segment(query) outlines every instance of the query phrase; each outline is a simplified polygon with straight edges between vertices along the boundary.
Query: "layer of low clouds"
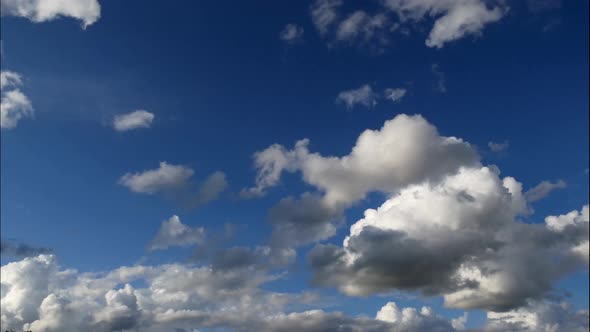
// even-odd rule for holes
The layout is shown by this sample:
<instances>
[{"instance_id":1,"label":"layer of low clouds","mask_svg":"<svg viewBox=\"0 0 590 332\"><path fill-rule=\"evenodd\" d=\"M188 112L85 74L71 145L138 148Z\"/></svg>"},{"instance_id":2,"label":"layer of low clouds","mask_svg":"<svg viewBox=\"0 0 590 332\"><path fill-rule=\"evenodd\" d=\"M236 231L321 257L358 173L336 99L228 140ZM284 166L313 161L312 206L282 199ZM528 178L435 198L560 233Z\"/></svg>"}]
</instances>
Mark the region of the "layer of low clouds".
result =
<instances>
[{"instance_id":1,"label":"layer of low clouds","mask_svg":"<svg viewBox=\"0 0 590 332\"><path fill-rule=\"evenodd\" d=\"M34 117L34 110L31 102L29 99L19 88L22 84L22 78L20 74L10 71L0 71L0 78L1 99L0 106L0 127L3 129L8 129L15 128L21 119L26 118Z\"/></svg>"},{"instance_id":2,"label":"layer of low clouds","mask_svg":"<svg viewBox=\"0 0 590 332\"><path fill-rule=\"evenodd\" d=\"M86 27L96 22L100 17L101 7L97 0L5 0L1 0L0 7L3 16L7 15L27 18L34 22L41 22L50 21L60 17L70 17L82 21L83 26Z\"/></svg>"},{"instance_id":3,"label":"layer of low clouds","mask_svg":"<svg viewBox=\"0 0 590 332\"><path fill-rule=\"evenodd\" d=\"M485 27L490 24L498 21L504 17L509 9L503 1L466 0L462 1L441 1L419 0L410 1L400 0L386 0L380 1L381 6L371 13L359 9L345 13L343 0L315 0L310 9L310 14L313 22L320 35L326 39L329 45L337 43L351 45L361 45L368 46L378 51L391 44L397 30L402 30L407 33L417 25L435 20L425 41L426 46L433 48L441 48L450 42L470 36L481 36Z\"/></svg>"},{"instance_id":4,"label":"layer of low clouds","mask_svg":"<svg viewBox=\"0 0 590 332\"><path fill-rule=\"evenodd\" d=\"M292 45L301 42L303 39L304 29L300 26L296 24L287 24L280 33L279 36L282 41L290 45Z\"/></svg>"},{"instance_id":5,"label":"layer of low clouds","mask_svg":"<svg viewBox=\"0 0 590 332\"><path fill-rule=\"evenodd\" d=\"M142 128L150 128L155 117L154 114L144 110L137 110L126 114L116 115L113 119L113 126L115 130L120 131L125 131Z\"/></svg>"}]
</instances>

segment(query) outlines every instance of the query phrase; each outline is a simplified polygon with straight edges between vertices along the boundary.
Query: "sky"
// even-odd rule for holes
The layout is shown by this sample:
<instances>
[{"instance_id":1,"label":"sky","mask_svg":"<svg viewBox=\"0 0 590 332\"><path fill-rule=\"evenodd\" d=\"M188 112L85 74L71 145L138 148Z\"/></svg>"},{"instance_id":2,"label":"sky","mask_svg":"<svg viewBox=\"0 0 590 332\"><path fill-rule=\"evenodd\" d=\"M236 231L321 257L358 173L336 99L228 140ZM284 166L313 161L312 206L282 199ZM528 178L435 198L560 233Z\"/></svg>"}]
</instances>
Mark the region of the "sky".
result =
<instances>
[{"instance_id":1,"label":"sky","mask_svg":"<svg viewBox=\"0 0 590 332\"><path fill-rule=\"evenodd\" d=\"M1 329L43 331L488 331L589 331L589 178L589 35L588 0L401 0L215 1L1 0L1 275Z\"/></svg>"}]
</instances>

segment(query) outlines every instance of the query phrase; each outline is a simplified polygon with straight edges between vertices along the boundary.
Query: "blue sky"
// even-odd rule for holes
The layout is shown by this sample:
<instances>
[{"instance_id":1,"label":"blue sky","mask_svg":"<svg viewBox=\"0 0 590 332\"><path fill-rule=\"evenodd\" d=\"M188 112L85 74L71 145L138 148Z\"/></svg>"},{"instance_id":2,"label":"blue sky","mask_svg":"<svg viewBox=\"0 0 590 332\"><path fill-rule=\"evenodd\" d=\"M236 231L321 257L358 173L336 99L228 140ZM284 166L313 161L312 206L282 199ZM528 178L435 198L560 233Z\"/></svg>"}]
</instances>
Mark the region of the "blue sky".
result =
<instances>
[{"instance_id":1,"label":"blue sky","mask_svg":"<svg viewBox=\"0 0 590 332\"><path fill-rule=\"evenodd\" d=\"M485 175L495 178L513 177L522 184L523 194L541 184L535 193L525 197L526 212L517 212L511 222L537 225L546 231L546 217L582 211L568 222L582 227L582 238L571 247L587 241L587 218L581 208L588 203L588 70L588 1L497 1L467 0L463 2L393 1L254 1L176 1L172 2L116 1L62 1L38 0L27 9L24 1L2 0L2 72L19 74L20 83L2 83L2 112L8 111L9 90L24 93L32 109L10 127L4 115L1 136L1 197L3 285L17 265L42 264L101 275L125 266L162 268L166 263L195 268L212 266L230 248L239 247L272 262L279 250L293 250L288 262L256 263L248 267L265 277L247 292L287 293L294 297L314 293L313 300L289 302L277 312L283 315L321 308L323 320L339 311L353 329L364 324L391 324L375 330L406 331L392 319L362 320L359 315L373 317L389 301L403 307L431 306L441 322L469 313L466 328L483 327L493 331L487 311L506 311L480 304L454 304L444 298L451 290L431 283L408 288L395 282L359 297L341 288L350 281L317 280L322 271L313 258L323 244L341 253L345 238L366 209L376 209L388 200L403 200L403 192L418 186L448 185L461 167L497 166L501 175ZM505 310L550 310L552 294L573 305L564 315L588 307L588 258L574 267L552 266L548 286L511 302ZM289 155L298 140L308 138L311 157L347 156L364 130L380 130L389 119L395 124L392 141L372 157L367 154L357 157L359 170L334 170L326 157L315 164L307 157ZM426 149L412 169L427 169L406 179L400 165L388 170L372 158L391 155L393 164L420 154L409 150L395 156L396 144L420 150L422 121L438 131L435 137L461 137L461 156ZM135 306L139 323L120 327L113 323L106 330L162 330L167 328L248 330L255 323L184 321L161 325L139 299ZM313 229L304 236L313 207L295 205L304 217L283 225L281 203L288 197L300 203L306 192L312 195L309 202L331 216L320 224L335 230ZM3 288L3 302L32 311L28 319L2 318L2 328L35 327L52 331L41 315L41 301L52 294L37 295L39 302L15 301ZM103 296L109 291L135 296L157 276L149 275L130 282L131 292L120 279L102 292L95 304L115 318ZM163 224L176 214L184 231L165 237L166 250L149 250ZM264 166L283 174L251 197L244 194L265 176ZM330 6L337 17L323 27L317 10ZM183 310L224 309L225 302L213 297L208 304ZM357 198L338 191L348 183L365 190ZM298 229L299 235L288 234L276 244L278 231L287 224ZM66 286L53 292L71 304L77 301ZM274 143L282 145L266 162L255 153L268 150ZM385 89L404 91L397 101L386 99ZM464 10L463 26L453 27L454 12ZM171 178L158 171L161 161L173 166ZM116 119L127 115L132 124L117 129ZM383 129L371 146L387 141L388 130ZM436 26L446 24L451 36L436 34ZM409 136L396 136L406 125ZM532 331L541 327L519 322ZM422 325L432 316L420 314ZM145 110L150 119L141 116L136 110ZM358 271L346 271L354 281ZM563 253L548 253L564 260ZM26 244L30 250L13 250Z\"/></svg>"}]
</instances>

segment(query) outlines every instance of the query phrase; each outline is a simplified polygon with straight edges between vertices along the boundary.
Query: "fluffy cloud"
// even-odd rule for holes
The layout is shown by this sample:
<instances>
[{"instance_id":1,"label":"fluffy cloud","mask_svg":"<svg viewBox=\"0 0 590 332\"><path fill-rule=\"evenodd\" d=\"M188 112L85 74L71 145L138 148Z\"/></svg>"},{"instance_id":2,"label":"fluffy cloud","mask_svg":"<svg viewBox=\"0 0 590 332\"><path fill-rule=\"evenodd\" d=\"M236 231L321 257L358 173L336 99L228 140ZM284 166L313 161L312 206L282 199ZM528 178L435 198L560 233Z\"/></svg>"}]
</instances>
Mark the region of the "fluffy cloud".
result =
<instances>
[{"instance_id":1,"label":"fluffy cloud","mask_svg":"<svg viewBox=\"0 0 590 332\"><path fill-rule=\"evenodd\" d=\"M281 40L288 44L295 44L301 41L302 41L303 37L304 29L301 27L295 24L287 24L280 33L279 36Z\"/></svg>"},{"instance_id":2,"label":"fluffy cloud","mask_svg":"<svg viewBox=\"0 0 590 332\"><path fill-rule=\"evenodd\" d=\"M255 163L259 171L255 187L243 191L247 193L264 193L267 188L277 184L282 173L300 171L305 182L319 189L323 194L303 194L300 199L290 198L284 199L271 210L270 218L274 228L273 240L284 245L300 245L318 241L334 235L338 226L342 220L342 212L352 204L362 199L370 192L392 193L409 184L428 180L435 181L447 174L455 172L463 165L479 165L479 157L474 149L468 144L457 138L440 136L435 128L420 116L400 115L386 122L380 130L366 130L359 137L350 154L341 157L325 156L308 151L309 140L305 139L297 142L293 151L276 144L255 154Z\"/></svg>"},{"instance_id":3,"label":"fluffy cloud","mask_svg":"<svg viewBox=\"0 0 590 332\"><path fill-rule=\"evenodd\" d=\"M352 225L342 247L326 245L316 247L309 256L315 272L315 282L322 285L334 285L348 295L366 295L395 289L419 290L428 295L443 294L446 306L467 309L505 310L524 305L527 299L543 297L559 278L586 265L576 249L588 241L588 224L568 228L565 232L556 232L550 226L519 223L516 217L527 212L526 202L521 191L521 184L509 177L500 179L495 170L485 167L460 168L458 173L446 176L441 182L424 182L403 188L378 208L365 211L365 217Z\"/></svg>"},{"instance_id":4,"label":"fluffy cloud","mask_svg":"<svg viewBox=\"0 0 590 332\"><path fill-rule=\"evenodd\" d=\"M172 246L188 246L196 244L203 243L205 236L205 230L201 227L196 227L192 228L182 223L178 216L174 215L168 220L163 222L158 232L150 244L148 248L150 250L166 249Z\"/></svg>"},{"instance_id":5,"label":"fluffy cloud","mask_svg":"<svg viewBox=\"0 0 590 332\"><path fill-rule=\"evenodd\" d=\"M62 16L75 18L83 22L83 26L85 27L94 23L100 18L100 5L97 0L28 0L24 1L20 0L1 0L1 7L2 15L8 15L22 17L26 18L34 22L39 22L50 21Z\"/></svg>"},{"instance_id":6,"label":"fluffy cloud","mask_svg":"<svg viewBox=\"0 0 590 332\"><path fill-rule=\"evenodd\" d=\"M0 127L3 129L8 129L16 127L18 123L22 118L31 117L34 115L34 111L31 102L26 95L23 94L18 87L22 85L22 79L19 73L8 71L0 71L0 87L2 91L0 105Z\"/></svg>"},{"instance_id":7,"label":"fluffy cloud","mask_svg":"<svg viewBox=\"0 0 590 332\"><path fill-rule=\"evenodd\" d=\"M144 110L138 110L126 114L120 115L116 115L113 120L113 126L115 130L120 131L126 131L134 129L143 128L150 128L155 116L153 113L148 112Z\"/></svg>"},{"instance_id":8,"label":"fluffy cloud","mask_svg":"<svg viewBox=\"0 0 590 332\"><path fill-rule=\"evenodd\" d=\"M536 186L528 190L525 194L526 199L530 202L534 202L542 199L549 195L553 190L565 188L568 185L564 181L560 180L555 182L543 181Z\"/></svg>"},{"instance_id":9,"label":"fluffy cloud","mask_svg":"<svg viewBox=\"0 0 590 332\"><path fill-rule=\"evenodd\" d=\"M62 331L66 332L83 331L109 332L135 330L149 331L190 330L197 328L223 328L238 331L330 331L334 330L359 331L396 331L416 332L425 330L434 331L453 331L451 324L425 307L419 312L412 308L399 309L395 303L390 302L379 311L376 319L364 317L349 317L337 312L328 313L322 310L310 310L302 312L284 312L289 305L311 306L316 297L312 294L295 294L275 293L261 290L258 286L277 277L263 274L249 265L233 265L229 268L175 264L122 267L103 273L83 273L69 269L62 269L52 255L40 255L4 265L1 270L2 302L1 328L16 330ZM146 286L140 287L130 286L137 281Z\"/></svg>"},{"instance_id":10,"label":"fluffy cloud","mask_svg":"<svg viewBox=\"0 0 590 332\"><path fill-rule=\"evenodd\" d=\"M269 187L277 184L283 171L301 171L303 180L324 192L326 203L331 206L342 204L347 205L364 198L368 192L376 191L392 193L407 185L427 180L435 180L456 171L462 166L479 165L479 156L473 147L459 138L441 136L435 128L420 116L399 115L384 124L380 130L365 130L358 138L350 154L341 157L325 156L309 152L309 140L305 139L297 142L293 151L276 144L255 155L255 163L259 171L257 178L257 191L263 191Z\"/></svg>"},{"instance_id":11,"label":"fluffy cloud","mask_svg":"<svg viewBox=\"0 0 590 332\"><path fill-rule=\"evenodd\" d=\"M336 102L344 104L348 109L352 109L355 105L361 105L368 108L374 107L377 103L378 96L373 90L370 85L366 84L356 89L353 89L340 92L336 98Z\"/></svg>"},{"instance_id":12,"label":"fluffy cloud","mask_svg":"<svg viewBox=\"0 0 590 332\"><path fill-rule=\"evenodd\" d=\"M387 88L384 93L385 98L394 102L400 102L407 92L407 90L403 88Z\"/></svg>"}]
</instances>

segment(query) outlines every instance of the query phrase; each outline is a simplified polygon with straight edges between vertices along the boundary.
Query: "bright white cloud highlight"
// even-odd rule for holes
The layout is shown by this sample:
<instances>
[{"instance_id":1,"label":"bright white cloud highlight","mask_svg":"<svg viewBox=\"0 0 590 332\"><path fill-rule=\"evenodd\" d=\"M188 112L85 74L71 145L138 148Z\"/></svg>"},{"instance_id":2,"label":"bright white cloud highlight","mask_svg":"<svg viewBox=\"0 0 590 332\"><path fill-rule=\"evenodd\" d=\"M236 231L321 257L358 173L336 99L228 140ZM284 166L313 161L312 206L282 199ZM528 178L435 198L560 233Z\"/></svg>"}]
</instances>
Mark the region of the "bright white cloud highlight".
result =
<instances>
[{"instance_id":1,"label":"bright white cloud highlight","mask_svg":"<svg viewBox=\"0 0 590 332\"><path fill-rule=\"evenodd\" d=\"M62 16L77 19L83 22L83 26L86 27L96 22L100 16L100 3L96 0L1 0L1 7L2 15L8 15L22 17L26 18L34 22L41 22L50 21Z\"/></svg>"},{"instance_id":2,"label":"bright white cloud highlight","mask_svg":"<svg viewBox=\"0 0 590 332\"><path fill-rule=\"evenodd\" d=\"M153 113L148 112L144 110L138 110L126 114L120 115L116 115L113 120L113 127L118 131L126 131L134 129L145 128L150 128L155 116Z\"/></svg>"},{"instance_id":3,"label":"bright white cloud highlight","mask_svg":"<svg viewBox=\"0 0 590 332\"><path fill-rule=\"evenodd\" d=\"M188 186L190 178L193 176L194 172L191 168L181 165L174 165L164 162L160 162L159 168L136 173L125 173L120 179L118 183L137 193L151 194L173 190L177 190L182 188Z\"/></svg>"}]
</instances>

